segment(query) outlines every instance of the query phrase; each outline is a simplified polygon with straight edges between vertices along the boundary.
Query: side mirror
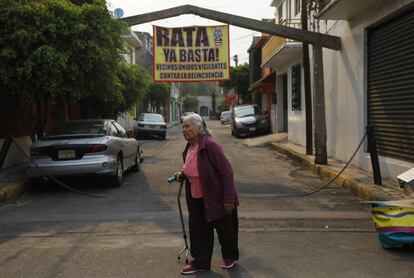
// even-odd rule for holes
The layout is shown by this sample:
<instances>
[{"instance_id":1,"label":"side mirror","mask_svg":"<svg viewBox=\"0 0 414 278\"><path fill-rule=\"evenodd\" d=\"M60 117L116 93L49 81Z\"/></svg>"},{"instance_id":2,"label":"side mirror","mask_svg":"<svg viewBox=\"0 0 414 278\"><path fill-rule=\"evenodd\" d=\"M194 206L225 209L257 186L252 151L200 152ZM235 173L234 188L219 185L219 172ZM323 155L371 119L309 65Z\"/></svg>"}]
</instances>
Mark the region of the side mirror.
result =
<instances>
[{"instance_id":1,"label":"side mirror","mask_svg":"<svg viewBox=\"0 0 414 278\"><path fill-rule=\"evenodd\" d=\"M132 129L128 129L127 132L128 137L130 138L134 138L134 133Z\"/></svg>"}]
</instances>

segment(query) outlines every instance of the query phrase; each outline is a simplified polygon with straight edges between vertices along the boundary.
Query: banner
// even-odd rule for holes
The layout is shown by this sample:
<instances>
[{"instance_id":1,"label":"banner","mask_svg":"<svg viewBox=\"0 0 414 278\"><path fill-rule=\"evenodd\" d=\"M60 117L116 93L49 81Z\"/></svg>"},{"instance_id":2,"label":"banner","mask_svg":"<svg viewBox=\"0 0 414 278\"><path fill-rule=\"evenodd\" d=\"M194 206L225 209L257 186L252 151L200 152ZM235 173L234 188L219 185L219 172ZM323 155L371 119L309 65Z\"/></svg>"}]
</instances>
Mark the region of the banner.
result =
<instances>
[{"instance_id":1,"label":"banner","mask_svg":"<svg viewBox=\"0 0 414 278\"><path fill-rule=\"evenodd\" d=\"M154 81L167 82L182 82L221 81L230 79L229 40L229 32L228 25L222 25L218 26L197 26L173 28L169 28L157 26L153 26L153 55L154 61L153 65L154 77Z\"/></svg>"}]
</instances>

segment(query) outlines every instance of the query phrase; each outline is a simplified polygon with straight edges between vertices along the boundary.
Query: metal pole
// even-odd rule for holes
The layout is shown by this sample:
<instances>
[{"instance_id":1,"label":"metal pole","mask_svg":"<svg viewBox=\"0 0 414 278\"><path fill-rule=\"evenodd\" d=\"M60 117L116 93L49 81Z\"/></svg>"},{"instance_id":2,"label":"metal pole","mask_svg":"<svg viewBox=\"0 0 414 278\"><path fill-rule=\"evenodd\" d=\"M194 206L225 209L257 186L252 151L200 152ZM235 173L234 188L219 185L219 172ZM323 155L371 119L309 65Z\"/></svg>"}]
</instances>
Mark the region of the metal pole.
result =
<instances>
[{"instance_id":1,"label":"metal pole","mask_svg":"<svg viewBox=\"0 0 414 278\"><path fill-rule=\"evenodd\" d=\"M311 90L310 71L309 48L309 43L303 42L303 59L304 81L305 110L306 118L306 155L313 155L313 135L312 114L312 101ZM307 4L308 0L301 0L301 20L302 30L308 31L308 27Z\"/></svg>"},{"instance_id":2,"label":"metal pole","mask_svg":"<svg viewBox=\"0 0 414 278\"><path fill-rule=\"evenodd\" d=\"M2 147L0 151L0 171L2 168L8 153L13 140L12 136L8 135L7 135L4 140Z\"/></svg>"},{"instance_id":3,"label":"metal pole","mask_svg":"<svg viewBox=\"0 0 414 278\"><path fill-rule=\"evenodd\" d=\"M327 144L326 146L327 138L326 123L325 108L324 81L322 49L321 45L313 45L314 71L314 91L313 106L315 121L315 164L327 164Z\"/></svg>"},{"instance_id":4,"label":"metal pole","mask_svg":"<svg viewBox=\"0 0 414 278\"><path fill-rule=\"evenodd\" d=\"M378 156L375 137L374 132L374 130L372 126L367 126L366 128L368 140L368 149L370 153L371 162L372 166L374 182L377 185L382 185L382 180L379 161Z\"/></svg>"}]
</instances>

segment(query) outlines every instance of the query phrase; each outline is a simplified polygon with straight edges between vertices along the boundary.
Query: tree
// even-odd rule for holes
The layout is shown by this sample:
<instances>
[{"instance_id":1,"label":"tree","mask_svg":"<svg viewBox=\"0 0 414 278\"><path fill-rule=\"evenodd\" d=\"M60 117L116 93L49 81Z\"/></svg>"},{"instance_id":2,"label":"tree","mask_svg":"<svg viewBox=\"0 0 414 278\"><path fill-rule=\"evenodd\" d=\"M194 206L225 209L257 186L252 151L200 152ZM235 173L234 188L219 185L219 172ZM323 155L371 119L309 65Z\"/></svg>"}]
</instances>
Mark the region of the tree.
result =
<instances>
[{"instance_id":1,"label":"tree","mask_svg":"<svg viewBox=\"0 0 414 278\"><path fill-rule=\"evenodd\" d=\"M36 107L36 128L38 136L42 135L46 117L42 114L49 101L69 103L86 99L90 103L100 105L104 103L117 103L121 106L112 109L118 111L124 109L120 96L124 94L120 85L121 80L117 75L121 58L119 54L122 48L122 42L120 36L121 30L128 26L113 18L108 11L104 0L95 0L90 4L86 3L77 5L65 0L32 1L26 0L15 1L11 0L2 0L0 4L0 57L0 94L12 96L31 103ZM94 105L91 116L99 116L100 109ZM115 102L114 98L120 100Z\"/></svg>"},{"instance_id":2,"label":"tree","mask_svg":"<svg viewBox=\"0 0 414 278\"><path fill-rule=\"evenodd\" d=\"M182 84L182 92L183 96L189 95L198 96L210 96L212 91L215 91L217 86L217 82L185 82L183 83Z\"/></svg>"},{"instance_id":3,"label":"tree","mask_svg":"<svg viewBox=\"0 0 414 278\"><path fill-rule=\"evenodd\" d=\"M188 111L188 112L192 111L194 112L198 112L198 99L196 96L188 95L183 98L183 107L184 111Z\"/></svg>"},{"instance_id":4,"label":"tree","mask_svg":"<svg viewBox=\"0 0 414 278\"><path fill-rule=\"evenodd\" d=\"M218 108L219 112L226 111L228 111L230 108L230 106L227 100L224 97L219 100Z\"/></svg>"},{"instance_id":5,"label":"tree","mask_svg":"<svg viewBox=\"0 0 414 278\"><path fill-rule=\"evenodd\" d=\"M170 92L170 85L166 83L153 83L150 85L145 99L146 103L150 105L151 112L157 113L161 113L161 109L159 109L169 102Z\"/></svg>"},{"instance_id":6,"label":"tree","mask_svg":"<svg viewBox=\"0 0 414 278\"><path fill-rule=\"evenodd\" d=\"M114 95L106 99L94 99L95 103L96 111L100 116L105 117L116 118L117 114L128 111L139 99L143 100L150 87L150 80L151 78L145 70L136 65L133 65L122 62L117 65L118 66L116 74L117 80L117 88Z\"/></svg>"},{"instance_id":7,"label":"tree","mask_svg":"<svg viewBox=\"0 0 414 278\"><path fill-rule=\"evenodd\" d=\"M251 95L248 90L249 88L249 65L245 63L236 67L231 67L230 72L231 80L227 81L223 83L223 86L228 89L234 89L236 92L238 96L239 102L241 99L243 103L251 103L252 99L251 100Z\"/></svg>"}]
</instances>

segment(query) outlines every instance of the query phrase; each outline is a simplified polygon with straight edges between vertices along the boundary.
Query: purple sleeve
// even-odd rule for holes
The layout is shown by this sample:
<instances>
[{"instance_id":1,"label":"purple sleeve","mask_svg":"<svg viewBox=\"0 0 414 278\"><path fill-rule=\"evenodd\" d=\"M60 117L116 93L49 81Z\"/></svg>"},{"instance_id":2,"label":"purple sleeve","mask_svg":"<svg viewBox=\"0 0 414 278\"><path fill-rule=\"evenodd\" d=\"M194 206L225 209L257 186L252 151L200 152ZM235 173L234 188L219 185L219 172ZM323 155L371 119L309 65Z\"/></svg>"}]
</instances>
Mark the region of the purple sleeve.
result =
<instances>
[{"instance_id":1,"label":"purple sleeve","mask_svg":"<svg viewBox=\"0 0 414 278\"><path fill-rule=\"evenodd\" d=\"M224 203L236 203L236 195L234 183L234 177L232 168L220 145L214 141L210 141L207 145L209 158L213 164L221 180L224 187L224 194L223 199Z\"/></svg>"}]
</instances>

